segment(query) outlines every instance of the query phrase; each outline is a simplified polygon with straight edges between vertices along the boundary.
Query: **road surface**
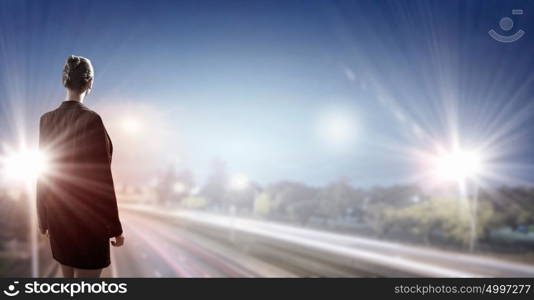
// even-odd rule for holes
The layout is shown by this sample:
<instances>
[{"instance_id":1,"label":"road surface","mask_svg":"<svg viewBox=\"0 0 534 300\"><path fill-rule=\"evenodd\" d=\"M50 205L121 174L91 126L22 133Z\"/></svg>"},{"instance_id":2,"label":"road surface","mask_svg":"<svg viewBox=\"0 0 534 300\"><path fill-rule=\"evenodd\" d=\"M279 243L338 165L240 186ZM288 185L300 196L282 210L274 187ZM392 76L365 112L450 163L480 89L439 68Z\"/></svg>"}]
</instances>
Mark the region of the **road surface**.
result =
<instances>
[{"instance_id":1,"label":"road surface","mask_svg":"<svg viewBox=\"0 0 534 300\"><path fill-rule=\"evenodd\" d=\"M345 235L275 223L195 212L174 211L138 206L120 209L126 242L122 248L111 248L112 265L104 270L103 277L359 277L382 276L432 276L455 277L534 277L534 265L514 263L494 258L445 251L376 240L363 237ZM46 276L60 276L57 266L50 258L47 247L43 247L41 275Z\"/></svg>"},{"instance_id":2,"label":"road surface","mask_svg":"<svg viewBox=\"0 0 534 300\"><path fill-rule=\"evenodd\" d=\"M126 211L121 211L121 218L126 239L125 246L118 248L112 248L111 255L112 264L103 271L103 277L292 277L347 276L366 276L370 273L347 270L329 264L316 261L312 258L299 257L276 247L246 243L242 244L239 240L232 241L227 234L219 237L206 235L197 232L190 226L186 226L182 223L143 215ZM41 274L45 276L60 277L60 271L55 262L50 259L50 253L44 253ZM47 248L42 251L47 252Z\"/></svg>"}]
</instances>

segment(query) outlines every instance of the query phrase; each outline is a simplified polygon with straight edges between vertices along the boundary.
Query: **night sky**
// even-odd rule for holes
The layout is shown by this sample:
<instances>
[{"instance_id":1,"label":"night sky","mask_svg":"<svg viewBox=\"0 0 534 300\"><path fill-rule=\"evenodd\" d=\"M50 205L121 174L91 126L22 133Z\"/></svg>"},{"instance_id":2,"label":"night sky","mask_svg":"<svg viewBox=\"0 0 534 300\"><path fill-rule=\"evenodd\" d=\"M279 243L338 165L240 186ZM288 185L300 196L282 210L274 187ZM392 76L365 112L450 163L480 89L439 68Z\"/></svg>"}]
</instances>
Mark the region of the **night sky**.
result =
<instances>
[{"instance_id":1,"label":"night sky","mask_svg":"<svg viewBox=\"0 0 534 300\"><path fill-rule=\"evenodd\" d=\"M58 106L66 95L60 81L64 60L71 54L87 57L93 62L96 74L94 88L84 103L101 114L115 144L114 169L118 182L145 181L168 165L192 170L199 182L205 180L215 159L224 161L230 173L240 173L263 184L287 179L319 186L345 177L355 186L391 185L418 181L421 171L417 153L434 151L437 146L448 148L453 141L482 150L486 156L488 184L530 184L533 177L534 148L534 75L534 1L378 1L36 1L0 0L0 147L15 147L23 141L33 146L37 136L37 122L41 114ZM506 36L522 29L526 34L515 43L499 43L487 35L491 28ZM515 25L507 32L499 28L499 19L510 16ZM133 132L124 132L125 123L135 123ZM523 9L523 15L512 15L512 9Z\"/></svg>"}]
</instances>

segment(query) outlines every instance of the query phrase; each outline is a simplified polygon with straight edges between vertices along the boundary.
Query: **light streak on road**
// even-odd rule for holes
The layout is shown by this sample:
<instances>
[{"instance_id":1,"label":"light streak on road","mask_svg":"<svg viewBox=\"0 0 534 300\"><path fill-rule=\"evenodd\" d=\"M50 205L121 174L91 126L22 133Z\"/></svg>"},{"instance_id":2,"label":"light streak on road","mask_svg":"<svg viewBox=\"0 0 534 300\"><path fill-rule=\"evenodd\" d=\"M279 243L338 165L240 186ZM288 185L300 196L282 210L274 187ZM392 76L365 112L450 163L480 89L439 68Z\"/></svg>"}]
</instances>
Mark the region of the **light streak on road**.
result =
<instances>
[{"instance_id":1,"label":"light streak on road","mask_svg":"<svg viewBox=\"0 0 534 300\"><path fill-rule=\"evenodd\" d=\"M256 259L249 257L245 254L187 231L180 224L170 223L150 217L124 212L122 215L125 234L127 241L124 247L112 249L114 264L104 272L104 276L117 277L156 277L156 270L160 277L294 277L295 275L275 267L267 267Z\"/></svg>"},{"instance_id":2,"label":"light streak on road","mask_svg":"<svg viewBox=\"0 0 534 300\"><path fill-rule=\"evenodd\" d=\"M505 261L487 257L482 257L420 247L412 246L360 237L332 233L316 230L300 228L293 226L241 218L233 218L234 225L237 231L244 232L262 237L276 240L283 243L298 247L308 247L310 252L317 251L329 252L334 256L341 256L387 268L391 268L419 276L459 277L508 276L534 276L534 266ZM165 218L172 217L178 219L191 221L191 227L196 223L208 224L216 228L231 228L232 218L207 213L187 211L163 211L140 206L131 206L127 209Z\"/></svg>"},{"instance_id":3,"label":"light streak on road","mask_svg":"<svg viewBox=\"0 0 534 300\"><path fill-rule=\"evenodd\" d=\"M236 236L234 242L230 238L231 217L208 213L157 208L140 205L121 205L121 214L126 240L125 246L111 249L112 266L104 270L103 277L303 277L433 276L442 277L534 277L534 266L485 257L414 246L351 235L340 234L277 223L234 217ZM52 269L51 265L55 265L55 276L60 276L59 269L49 255L42 255L49 264L41 268L47 272L42 276L49 276ZM47 247L41 249L49 251Z\"/></svg>"}]
</instances>

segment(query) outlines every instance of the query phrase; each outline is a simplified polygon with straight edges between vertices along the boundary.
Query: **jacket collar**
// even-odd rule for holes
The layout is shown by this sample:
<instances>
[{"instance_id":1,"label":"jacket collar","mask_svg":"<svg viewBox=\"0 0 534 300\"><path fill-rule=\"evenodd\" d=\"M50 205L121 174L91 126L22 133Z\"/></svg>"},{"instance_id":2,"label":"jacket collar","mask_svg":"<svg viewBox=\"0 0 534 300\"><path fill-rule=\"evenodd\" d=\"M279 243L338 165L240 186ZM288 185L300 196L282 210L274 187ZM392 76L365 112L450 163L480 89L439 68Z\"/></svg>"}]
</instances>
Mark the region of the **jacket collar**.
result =
<instances>
[{"instance_id":1,"label":"jacket collar","mask_svg":"<svg viewBox=\"0 0 534 300\"><path fill-rule=\"evenodd\" d=\"M61 103L61 107L73 107L78 106L83 107L85 108L86 106L82 103L78 101L74 100L66 100Z\"/></svg>"}]
</instances>

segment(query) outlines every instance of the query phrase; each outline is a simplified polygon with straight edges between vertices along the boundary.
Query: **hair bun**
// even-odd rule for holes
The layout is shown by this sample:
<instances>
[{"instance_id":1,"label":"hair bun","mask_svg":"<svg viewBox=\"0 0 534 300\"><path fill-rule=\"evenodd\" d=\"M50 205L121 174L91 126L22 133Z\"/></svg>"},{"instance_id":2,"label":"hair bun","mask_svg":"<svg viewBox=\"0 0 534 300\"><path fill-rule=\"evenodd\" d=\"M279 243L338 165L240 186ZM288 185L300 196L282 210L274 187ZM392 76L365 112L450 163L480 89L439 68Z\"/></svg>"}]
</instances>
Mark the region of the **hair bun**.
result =
<instances>
[{"instance_id":1,"label":"hair bun","mask_svg":"<svg viewBox=\"0 0 534 300\"><path fill-rule=\"evenodd\" d=\"M81 61L80 57L72 55L68 57L67 62L67 63L69 67L69 72L71 72L74 70L80 65Z\"/></svg>"},{"instance_id":2,"label":"hair bun","mask_svg":"<svg viewBox=\"0 0 534 300\"><path fill-rule=\"evenodd\" d=\"M67 88L80 91L86 91L89 81L93 78L93 71L91 63L89 59L80 56L70 55L67 59L64 66L62 77L63 85Z\"/></svg>"}]
</instances>

